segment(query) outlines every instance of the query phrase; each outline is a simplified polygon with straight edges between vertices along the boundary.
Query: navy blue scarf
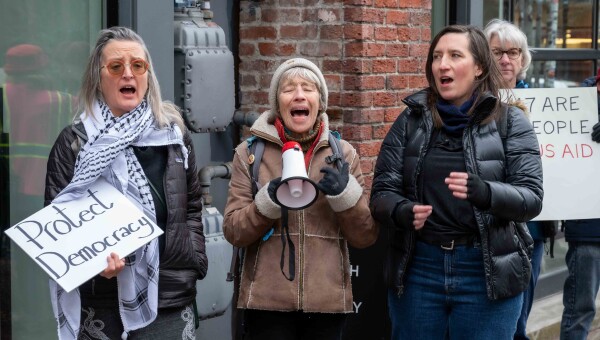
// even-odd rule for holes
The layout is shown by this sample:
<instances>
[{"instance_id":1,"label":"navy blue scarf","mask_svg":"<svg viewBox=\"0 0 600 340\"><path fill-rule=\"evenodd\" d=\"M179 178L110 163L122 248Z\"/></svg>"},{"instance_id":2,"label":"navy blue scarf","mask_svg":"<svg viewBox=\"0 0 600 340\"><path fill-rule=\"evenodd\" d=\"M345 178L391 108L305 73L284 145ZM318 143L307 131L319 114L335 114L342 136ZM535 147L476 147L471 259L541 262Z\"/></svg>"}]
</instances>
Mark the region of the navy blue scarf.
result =
<instances>
[{"instance_id":1,"label":"navy blue scarf","mask_svg":"<svg viewBox=\"0 0 600 340\"><path fill-rule=\"evenodd\" d=\"M465 127L466 127L469 121L470 117L467 113L473 104L475 99L475 94L470 99L458 107L440 98L436 103L436 107L443 122L442 128L450 135L455 136L461 136Z\"/></svg>"}]
</instances>

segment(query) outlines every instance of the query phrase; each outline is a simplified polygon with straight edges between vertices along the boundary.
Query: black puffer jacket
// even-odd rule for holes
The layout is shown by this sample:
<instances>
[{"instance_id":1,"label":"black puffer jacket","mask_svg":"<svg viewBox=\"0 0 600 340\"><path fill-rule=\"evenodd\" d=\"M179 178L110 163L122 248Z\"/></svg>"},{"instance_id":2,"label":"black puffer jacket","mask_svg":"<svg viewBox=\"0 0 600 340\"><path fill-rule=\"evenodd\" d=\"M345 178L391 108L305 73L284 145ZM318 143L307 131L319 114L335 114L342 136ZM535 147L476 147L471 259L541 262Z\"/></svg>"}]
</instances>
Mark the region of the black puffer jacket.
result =
<instances>
[{"instance_id":1,"label":"black puffer jacket","mask_svg":"<svg viewBox=\"0 0 600 340\"><path fill-rule=\"evenodd\" d=\"M168 145L168 156L164 179L165 183L165 195L168 211L165 235L165 249L160 255L159 288L159 308L178 307L190 304L196 296L196 280L202 279L206 275L208 263L205 251L205 241L201 216L202 208L200 186L198 180L193 145L188 132L184 136L184 142L189 152L188 159L188 170L184 169L181 150L180 146ZM73 176L76 156L73 146L77 142L77 136L70 126L66 126L58 137L49 155L46 178L45 205L49 204L60 191L69 184Z\"/></svg>"},{"instance_id":2,"label":"black puffer jacket","mask_svg":"<svg viewBox=\"0 0 600 340\"><path fill-rule=\"evenodd\" d=\"M494 119L485 124L480 123L490 116L497 99L487 95L476 107L474 117L464 131L463 142L467 172L476 174L488 183L491 190L491 208L485 211L473 208L481 239L488 298L494 300L517 295L527 287L530 276L530 262L527 253L533 244L524 223L540 213L543 199L542 168L537 139L531 125L521 110L515 107L509 107L506 118L507 130L504 145ZM396 205L422 201L417 181L433 130L432 112L427 108L427 89L408 97L404 102L408 107L398 118L384 140L376 165L371 197L371 210L374 218L390 230L390 245L386 266L386 280L389 287L396 290L398 295L403 293L404 274L410 262L416 238L415 231L397 226L391 218Z\"/></svg>"}]
</instances>

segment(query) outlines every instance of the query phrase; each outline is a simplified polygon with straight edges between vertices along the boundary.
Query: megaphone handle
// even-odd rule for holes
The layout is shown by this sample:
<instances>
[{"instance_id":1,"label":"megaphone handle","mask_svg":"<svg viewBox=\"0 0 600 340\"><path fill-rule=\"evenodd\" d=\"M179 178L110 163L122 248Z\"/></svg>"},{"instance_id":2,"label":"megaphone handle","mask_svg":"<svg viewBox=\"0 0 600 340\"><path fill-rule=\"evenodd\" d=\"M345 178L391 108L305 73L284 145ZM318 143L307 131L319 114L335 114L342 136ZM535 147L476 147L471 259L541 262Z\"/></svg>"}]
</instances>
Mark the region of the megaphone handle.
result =
<instances>
[{"instance_id":1,"label":"megaphone handle","mask_svg":"<svg viewBox=\"0 0 600 340\"><path fill-rule=\"evenodd\" d=\"M280 262L280 267L283 274L289 281L293 281L295 277L295 247L289 235L288 216L288 209L282 206L281 209L282 217L281 215L282 227L281 235L282 247L282 252ZM285 274L284 267L284 263L286 243L286 236L289 247L289 252L288 256L289 266L289 277Z\"/></svg>"}]
</instances>

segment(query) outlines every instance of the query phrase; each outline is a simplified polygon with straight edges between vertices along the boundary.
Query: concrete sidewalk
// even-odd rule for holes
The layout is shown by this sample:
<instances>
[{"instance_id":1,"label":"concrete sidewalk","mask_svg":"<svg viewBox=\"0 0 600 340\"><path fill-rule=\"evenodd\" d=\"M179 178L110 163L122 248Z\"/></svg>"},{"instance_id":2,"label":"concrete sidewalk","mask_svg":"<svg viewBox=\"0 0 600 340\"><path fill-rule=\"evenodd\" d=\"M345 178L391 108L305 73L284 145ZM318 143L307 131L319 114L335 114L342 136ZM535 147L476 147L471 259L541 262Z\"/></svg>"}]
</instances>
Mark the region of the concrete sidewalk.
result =
<instances>
[{"instance_id":1,"label":"concrete sidewalk","mask_svg":"<svg viewBox=\"0 0 600 340\"><path fill-rule=\"evenodd\" d=\"M560 335L560 324L563 310L562 293L558 293L534 302L528 321L527 328L527 333L531 340L552 340L559 339ZM597 312L596 317L594 321L589 335L587 340L600 340L600 293L596 299Z\"/></svg>"}]
</instances>

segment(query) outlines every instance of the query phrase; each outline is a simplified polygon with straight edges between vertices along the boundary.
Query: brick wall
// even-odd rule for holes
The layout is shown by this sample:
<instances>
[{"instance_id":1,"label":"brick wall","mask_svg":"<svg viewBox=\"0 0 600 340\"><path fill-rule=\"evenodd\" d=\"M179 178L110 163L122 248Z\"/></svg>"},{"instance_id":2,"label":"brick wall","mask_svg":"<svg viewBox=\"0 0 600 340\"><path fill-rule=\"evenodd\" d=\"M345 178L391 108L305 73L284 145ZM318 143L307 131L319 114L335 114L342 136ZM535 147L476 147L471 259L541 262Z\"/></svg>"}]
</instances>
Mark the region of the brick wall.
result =
<instances>
[{"instance_id":1,"label":"brick wall","mask_svg":"<svg viewBox=\"0 0 600 340\"><path fill-rule=\"evenodd\" d=\"M262 112L268 109L268 92L272 73L284 60L295 57L304 57L316 63L324 73L329 90L329 107L327 112L331 122L331 129L340 131L343 138L353 144L360 154L362 171L366 176L367 187L371 186L373 169L383 138L394 121L404 108L401 99L425 86L424 67L431 34L431 0L256 0L240 2L240 58L239 79L241 91L241 110Z\"/></svg>"}]
</instances>

